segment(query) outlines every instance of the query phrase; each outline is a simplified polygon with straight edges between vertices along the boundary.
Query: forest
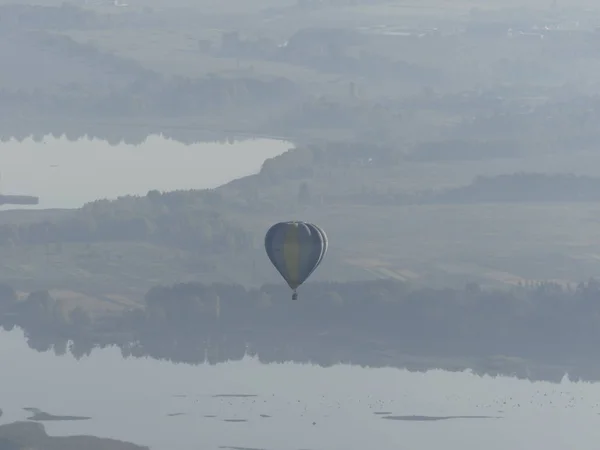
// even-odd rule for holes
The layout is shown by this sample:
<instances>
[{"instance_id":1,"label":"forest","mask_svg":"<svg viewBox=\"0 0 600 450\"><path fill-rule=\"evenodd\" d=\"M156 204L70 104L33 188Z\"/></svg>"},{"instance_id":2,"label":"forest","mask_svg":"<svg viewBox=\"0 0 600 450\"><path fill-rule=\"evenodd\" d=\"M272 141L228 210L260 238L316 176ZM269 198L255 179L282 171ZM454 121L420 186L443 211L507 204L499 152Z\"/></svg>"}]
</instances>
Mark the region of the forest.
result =
<instances>
[{"instance_id":1,"label":"forest","mask_svg":"<svg viewBox=\"0 0 600 450\"><path fill-rule=\"evenodd\" d=\"M549 282L518 286L510 290L485 290L473 282L462 289L415 288L405 283L389 280L340 283L314 283L301 288L298 302L290 302L288 289L280 285L266 285L257 290L225 284L205 285L195 283L153 287L146 293L144 306L116 314L93 318L82 308L44 291L31 292L23 299L7 284L0 286L2 327L8 331L17 326L23 329L31 347L38 351L71 352L77 359L88 355L96 348L118 345L124 356L141 357L145 356L190 364L217 363L255 355L263 362L309 362L327 366L349 363L372 367L407 367L415 371L438 367L461 371L470 366L481 373L530 376L558 382L567 371L572 379L597 380L600 375L591 363L598 355L597 344L600 319L600 281L588 280L571 289Z\"/></svg>"}]
</instances>

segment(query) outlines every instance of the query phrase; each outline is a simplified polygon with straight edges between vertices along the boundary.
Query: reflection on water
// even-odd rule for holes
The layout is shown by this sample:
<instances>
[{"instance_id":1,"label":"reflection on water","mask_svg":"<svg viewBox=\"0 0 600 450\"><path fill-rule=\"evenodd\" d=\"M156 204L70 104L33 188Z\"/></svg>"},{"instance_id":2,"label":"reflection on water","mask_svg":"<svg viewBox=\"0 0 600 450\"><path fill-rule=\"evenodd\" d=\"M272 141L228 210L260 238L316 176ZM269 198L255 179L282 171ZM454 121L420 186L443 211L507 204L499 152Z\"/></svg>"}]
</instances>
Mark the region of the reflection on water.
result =
<instances>
[{"instance_id":1,"label":"reflection on water","mask_svg":"<svg viewBox=\"0 0 600 450\"><path fill-rule=\"evenodd\" d=\"M157 189L161 191L212 188L238 178L257 172L265 160L285 152L293 146L289 142L266 139L235 141L229 145L215 142L187 145L155 135L150 135L140 146L123 144L111 145L106 141L84 138L75 142L46 135L39 143L32 140L0 142L0 156L2 160L0 193L9 194L38 195L41 204L27 208L68 208L79 207L87 202L103 198L114 198L124 195L144 195L150 190ZM14 206L8 205L4 209Z\"/></svg>"},{"instance_id":2,"label":"reflection on water","mask_svg":"<svg viewBox=\"0 0 600 450\"><path fill-rule=\"evenodd\" d=\"M294 450L301 448L324 449L384 449L413 448L438 450L447 446L469 450L525 448L596 450L600 435L597 423L600 410L600 386L589 383L574 383L565 378L560 384L525 381L501 377L479 376L469 372L451 373L439 370L417 373L394 369L372 369L341 365L322 368L307 364L282 363L265 365L248 356L237 362L196 365L174 364L149 358L123 358L117 348L98 350L78 361L69 354L59 357L50 352L37 352L26 347L22 331L0 332L0 357L12 363L4 365L0 397L5 414L3 423L26 418L22 408L31 405L54 414L92 417L86 421L46 422L49 434L90 434L117 438L160 449L188 449L228 447ZM434 420L430 418L455 418L470 418L486 416L503 418L498 420ZM165 416L178 413L176 419ZM382 416L374 412L390 413Z\"/></svg>"},{"instance_id":3,"label":"reflection on water","mask_svg":"<svg viewBox=\"0 0 600 450\"><path fill-rule=\"evenodd\" d=\"M241 447L223 446L219 446L219 449L234 450L267 450L265 449L261 449L249 447Z\"/></svg>"},{"instance_id":4,"label":"reflection on water","mask_svg":"<svg viewBox=\"0 0 600 450\"><path fill-rule=\"evenodd\" d=\"M256 395L246 394L220 394L212 396L216 398L223 397L235 397L239 398L256 397Z\"/></svg>"},{"instance_id":5,"label":"reflection on water","mask_svg":"<svg viewBox=\"0 0 600 450\"><path fill-rule=\"evenodd\" d=\"M85 420L89 420L91 417L79 416L59 415L55 415L42 411L37 408L27 407L23 409L33 414L27 419L34 421L62 421Z\"/></svg>"},{"instance_id":6,"label":"reflection on water","mask_svg":"<svg viewBox=\"0 0 600 450\"><path fill-rule=\"evenodd\" d=\"M453 416L422 416L418 415L402 416L395 416L391 415L383 417L383 419L405 421L434 421L454 419L490 419L494 418L498 419L502 417L496 416L463 416L459 415Z\"/></svg>"}]
</instances>

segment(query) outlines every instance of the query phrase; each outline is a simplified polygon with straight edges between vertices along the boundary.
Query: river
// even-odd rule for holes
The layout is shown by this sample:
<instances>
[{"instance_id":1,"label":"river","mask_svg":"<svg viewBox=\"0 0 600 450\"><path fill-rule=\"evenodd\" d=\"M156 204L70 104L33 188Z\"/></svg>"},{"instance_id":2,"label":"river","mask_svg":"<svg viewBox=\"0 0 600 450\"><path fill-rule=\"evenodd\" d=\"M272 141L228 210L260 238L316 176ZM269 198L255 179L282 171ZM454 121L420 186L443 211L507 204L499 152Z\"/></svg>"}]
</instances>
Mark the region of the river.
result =
<instances>
[{"instance_id":1,"label":"river","mask_svg":"<svg viewBox=\"0 0 600 450\"><path fill-rule=\"evenodd\" d=\"M81 139L73 142L65 138L56 138L49 135L38 142L27 138L21 142L14 140L0 143L0 194L33 195L40 197L40 205L30 206L5 205L2 209L25 208L77 208L87 202L102 198L115 198L122 195L145 195L149 190L156 189L163 191L182 189L194 189L213 188L237 178L258 172L266 159L279 155L294 146L289 142L267 139L244 140L226 144L214 142L188 145L157 135L150 135L142 145L113 144L97 139Z\"/></svg>"},{"instance_id":2,"label":"river","mask_svg":"<svg viewBox=\"0 0 600 450\"><path fill-rule=\"evenodd\" d=\"M196 366L133 358L124 359L118 349L94 350L90 356L77 361L69 354L58 357L51 352L39 353L27 347L21 331L0 332L0 354L3 360L0 393L3 423L26 418L25 407L33 407L52 414L89 416L91 420L45 422L50 435L90 434L121 439L163 450L187 450L229 448L356 450L440 449L485 450L531 449L560 450L571 448L595 450L599 441L600 385L570 382L566 377L561 384L522 381L505 377L480 377L467 372L452 373L436 370L422 374L393 369L373 369L342 365L327 368L289 363L264 365L249 357L237 362ZM459 418L455 416L489 416L494 418Z\"/></svg>"}]
</instances>

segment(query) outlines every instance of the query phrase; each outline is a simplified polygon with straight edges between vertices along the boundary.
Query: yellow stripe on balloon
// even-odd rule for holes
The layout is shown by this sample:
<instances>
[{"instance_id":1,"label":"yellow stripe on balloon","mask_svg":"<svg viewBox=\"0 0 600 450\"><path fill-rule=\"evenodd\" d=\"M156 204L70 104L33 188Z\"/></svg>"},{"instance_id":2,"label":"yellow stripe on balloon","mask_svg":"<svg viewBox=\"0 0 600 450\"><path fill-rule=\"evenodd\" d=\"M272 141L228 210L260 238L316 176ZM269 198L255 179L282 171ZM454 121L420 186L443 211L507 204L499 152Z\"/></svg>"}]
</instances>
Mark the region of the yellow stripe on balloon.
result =
<instances>
[{"instance_id":1,"label":"yellow stripe on balloon","mask_svg":"<svg viewBox=\"0 0 600 450\"><path fill-rule=\"evenodd\" d=\"M298 227L296 223L289 225L285 236L283 248L283 255L286 269L289 279L289 283L292 289L298 288L298 281L300 277L300 245L298 237Z\"/></svg>"}]
</instances>

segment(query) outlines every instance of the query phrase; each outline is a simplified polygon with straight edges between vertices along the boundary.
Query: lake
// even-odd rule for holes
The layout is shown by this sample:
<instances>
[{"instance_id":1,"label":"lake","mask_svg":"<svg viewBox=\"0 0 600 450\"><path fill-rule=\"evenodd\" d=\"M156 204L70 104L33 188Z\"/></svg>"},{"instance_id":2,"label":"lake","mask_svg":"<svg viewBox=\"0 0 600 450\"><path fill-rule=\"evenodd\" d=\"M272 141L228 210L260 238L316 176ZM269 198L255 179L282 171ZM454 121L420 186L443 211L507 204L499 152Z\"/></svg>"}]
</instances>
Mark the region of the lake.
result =
<instances>
[{"instance_id":1,"label":"lake","mask_svg":"<svg viewBox=\"0 0 600 450\"><path fill-rule=\"evenodd\" d=\"M124 359L118 349L94 350L91 355L78 361L69 355L58 357L51 352L39 353L26 346L22 331L0 332L0 354L3 360L0 396L3 424L28 417L24 407L33 407L52 414L90 416L88 421L44 422L50 435L90 434L121 439L163 450L238 448L295 450L302 449L344 450L453 449L469 450L558 449L596 450L599 439L600 385L588 383L574 383L565 378L561 384L521 381L505 377L480 377L467 372L457 373L438 371L415 373L394 369L371 369L342 365L326 368L291 363L264 365L249 357L239 362L194 366L143 359ZM459 418L455 416L491 416L495 418Z\"/></svg>"},{"instance_id":2,"label":"lake","mask_svg":"<svg viewBox=\"0 0 600 450\"><path fill-rule=\"evenodd\" d=\"M0 193L9 194L36 195L40 197L40 204L33 206L5 205L1 209L28 208L77 208L87 202L102 198L115 198L122 195L145 195L149 190L156 189L163 191L182 189L194 189L213 188L232 180L258 172L264 160L283 153L294 146L290 142L268 139L235 141L231 144L203 143L188 145L156 135L150 135L142 145L119 144L112 147L108 142L96 139L81 139L73 142L65 138L56 138L48 135L40 143L32 140L0 142L0 156L2 163L0 167Z\"/></svg>"}]
</instances>

